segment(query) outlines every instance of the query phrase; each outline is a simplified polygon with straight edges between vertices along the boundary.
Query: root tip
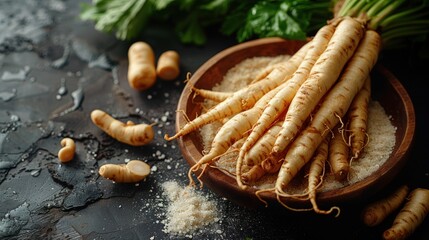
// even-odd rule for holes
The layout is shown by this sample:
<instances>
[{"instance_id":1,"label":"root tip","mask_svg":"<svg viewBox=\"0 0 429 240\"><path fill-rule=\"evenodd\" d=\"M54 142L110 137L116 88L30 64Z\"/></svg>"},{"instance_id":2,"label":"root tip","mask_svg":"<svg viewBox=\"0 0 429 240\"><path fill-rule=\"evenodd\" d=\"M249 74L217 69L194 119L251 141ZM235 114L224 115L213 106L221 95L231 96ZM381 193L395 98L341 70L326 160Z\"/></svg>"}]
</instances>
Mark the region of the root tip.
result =
<instances>
[{"instance_id":1,"label":"root tip","mask_svg":"<svg viewBox=\"0 0 429 240\"><path fill-rule=\"evenodd\" d=\"M170 137L168 134L165 134L164 137L165 140L170 141L176 138L177 138L177 134L173 136Z\"/></svg>"}]
</instances>

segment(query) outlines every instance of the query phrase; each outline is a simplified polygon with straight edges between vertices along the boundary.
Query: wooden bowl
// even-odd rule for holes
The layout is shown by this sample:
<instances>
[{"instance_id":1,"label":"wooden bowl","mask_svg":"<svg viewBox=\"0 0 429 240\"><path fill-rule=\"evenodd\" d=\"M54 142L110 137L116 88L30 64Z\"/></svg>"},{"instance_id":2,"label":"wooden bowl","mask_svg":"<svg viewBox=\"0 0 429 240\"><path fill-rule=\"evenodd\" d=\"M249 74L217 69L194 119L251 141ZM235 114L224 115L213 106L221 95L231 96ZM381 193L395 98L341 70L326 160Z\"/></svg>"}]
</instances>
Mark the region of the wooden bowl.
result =
<instances>
[{"instance_id":1,"label":"wooden bowl","mask_svg":"<svg viewBox=\"0 0 429 240\"><path fill-rule=\"evenodd\" d=\"M372 98L380 102L387 114L392 117L392 123L396 128L396 143L393 151L385 163L371 175L360 181L351 185L337 189L318 193L318 201L319 205L350 202L365 195L376 192L388 184L405 164L413 139L415 128L415 115L412 102L408 94L397 78L390 72L378 63L372 72L373 92ZM257 56L274 56L282 54L293 54L306 42L300 41L290 41L279 38L266 38L251 41L233 46L218 53L201 66L191 77L189 83L184 89L178 103L176 119L176 131L188 121L184 117L184 113L191 119L200 114L201 106L196 104L189 86L205 89L211 89L223 76L230 68L247 58ZM243 190L236 185L236 179L215 168L208 168L202 176L202 181L213 191L239 204L251 207L264 205L255 195L256 189L250 188ZM186 161L192 166L202 157L202 142L199 130L178 139L179 146ZM264 194L264 198L269 204L276 201L274 193ZM287 204L309 204L306 200L288 199Z\"/></svg>"}]
</instances>

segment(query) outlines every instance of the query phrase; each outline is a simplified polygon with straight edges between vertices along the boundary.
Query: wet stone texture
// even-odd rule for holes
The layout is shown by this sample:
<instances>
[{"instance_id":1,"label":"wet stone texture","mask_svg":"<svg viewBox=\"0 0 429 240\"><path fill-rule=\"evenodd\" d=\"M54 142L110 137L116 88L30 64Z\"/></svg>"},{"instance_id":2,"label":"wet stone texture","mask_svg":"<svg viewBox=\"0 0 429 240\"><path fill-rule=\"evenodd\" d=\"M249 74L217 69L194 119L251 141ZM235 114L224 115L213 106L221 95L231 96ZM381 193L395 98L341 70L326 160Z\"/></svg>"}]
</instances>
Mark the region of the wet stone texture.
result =
<instances>
[{"instance_id":1,"label":"wet stone texture","mask_svg":"<svg viewBox=\"0 0 429 240\"><path fill-rule=\"evenodd\" d=\"M382 228L369 229L361 225L356 207L346 208L339 220L306 214L279 211L246 209L214 194L205 188L201 190L217 202L221 213L221 219L209 227L185 237L173 236L163 232L166 210L168 203L162 193L161 184L171 179L186 185L188 180L186 174L189 168L182 157L175 141L167 142L162 138L165 133L173 133L176 104L184 85L183 81L187 72L194 72L199 66L216 53L234 44L234 40L213 35L206 47L182 46L165 26L149 28L140 38L151 44L157 55L166 50L175 49L182 54L181 76L174 82L158 81L154 87L144 92L137 92L130 88L126 79L127 65L126 53L130 43L118 41L112 36L95 31L91 23L78 21L79 1L53 0L1 0L0 5L0 239L187 239L191 237L195 239L318 239L326 237L343 240L346 232L348 239L379 239ZM154 123L155 139L151 144L141 147L133 147L117 142L92 124L88 114L95 108L105 110L121 121ZM98 168L105 163L124 163L133 159L143 160L152 166L152 173L145 181L135 184L119 184L98 176ZM56 157L63 137L72 138L76 143L75 159L62 165ZM428 236L421 229L418 236ZM427 171L423 178L418 180L427 181ZM339 231L338 236L331 231Z\"/></svg>"},{"instance_id":2,"label":"wet stone texture","mask_svg":"<svg viewBox=\"0 0 429 240\"><path fill-rule=\"evenodd\" d=\"M130 88L126 79L127 66L126 55L129 43L117 41L114 37L95 31L92 25L78 20L79 4L73 1L50 0L46 1L29 0L13 1L0 1L0 104L0 238L15 239L81 239L117 239L127 233L127 239L167 238L168 234L164 233L162 221L167 204L158 186L163 182L172 179L185 182L186 163L181 157L176 142L165 142L162 135L174 132L174 121L176 104L184 84L186 71L195 71L199 65L225 46L206 50L188 46L190 51L205 52L192 61L184 62L182 68L183 75L176 81L158 83L150 90L140 93ZM116 141L96 127L89 118L90 111L97 108L106 111L119 120L149 123L154 123L156 135L153 143L142 147L132 147ZM152 174L143 182L136 184L119 184L98 176L98 167L106 163L125 163L132 159L143 160L152 166ZM176 42L171 42L168 30L153 29L145 36L154 40L151 44L156 51L167 51L167 47L176 49L180 52L185 47ZM56 157L63 137L73 138L77 146L74 160L62 165ZM201 237L207 237L209 233L200 233Z\"/></svg>"}]
</instances>

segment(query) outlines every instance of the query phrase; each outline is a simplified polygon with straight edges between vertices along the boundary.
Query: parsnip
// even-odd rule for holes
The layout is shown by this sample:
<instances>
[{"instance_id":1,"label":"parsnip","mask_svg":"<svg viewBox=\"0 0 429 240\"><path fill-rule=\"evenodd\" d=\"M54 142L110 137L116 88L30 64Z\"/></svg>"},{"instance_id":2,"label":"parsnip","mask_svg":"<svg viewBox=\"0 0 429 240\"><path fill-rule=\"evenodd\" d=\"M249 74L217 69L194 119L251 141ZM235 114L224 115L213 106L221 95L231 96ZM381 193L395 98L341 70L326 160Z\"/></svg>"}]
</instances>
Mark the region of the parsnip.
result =
<instances>
[{"instance_id":1,"label":"parsnip","mask_svg":"<svg viewBox=\"0 0 429 240\"><path fill-rule=\"evenodd\" d=\"M343 136L344 131L344 127L340 123L334 130L333 138L329 141L329 149L328 160L330 167L331 171L334 175L337 181L342 181L346 180L350 170L349 153L349 148Z\"/></svg>"},{"instance_id":2,"label":"parsnip","mask_svg":"<svg viewBox=\"0 0 429 240\"><path fill-rule=\"evenodd\" d=\"M364 223L368 226L375 226L379 224L389 215L398 209L402 205L406 198L409 192L409 187L406 185L402 185L396 189L393 193L381 199L371 203L365 207L362 211L362 219Z\"/></svg>"},{"instance_id":3,"label":"parsnip","mask_svg":"<svg viewBox=\"0 0 429 240\"><path fill-rule=\"evenodd\" d=\"M192 172L196 172L204 164L208 164L225 152L238 140L248 135L247 131L248 132L256 122L260 115L264 107L267 103L281 88L285 84L283 84L278 87L272 90L259 99L253 108L247 110L237 114L223 124L223 126L219 129L211 143L211 147L208 153L203 156L197 163L190 168L188 175L190 181L190 185L194 185L192 178Z\"/></svg>"},{"instance_id":4,"label":"parsnip","mask_svg":"<svg viewBox=\"0 0 429 240\"><path fill-rule=\"evenodd\" d=\"M348 115L349 122L348 127L350 143L352 157L355 159L359 158L361 152L368 141L367 130L368 111L368 107L371 95L371 79L372 78L368 77L363 87L351 104Z\"/></svg>"},{"instance_id":5,"label":"parsnip","mask_svg":"<svg viewBox=\"0 0 429 240\"><path fill-rule=\"evenodd\" d=\"M115 182L120 183L132 183L141 181L145 179L150 173L150 166L146 163L142 161L138 160L132 160L125 164L106 164L100 167L99 172L100 175Z\"/></svg>"},{"instance_id":6,"label":"parsnip","mask_svg":"<svg viewBox=\"0 0 429 240\"><path fill-rule=\"evenodd\" d=\"M225 100L233 95L233 92L221 92L203 89L200 89L193 87L192 86L191 90L194 94L194 96L200 96L206 99L208 99L219 103Z\"/></svg>"},{"instance_id":7,"label":"parsnip","mask_svg":"<svg viewBox=\"0 0 429 240\"><path fill-rule=\"evenodd\" d=\"M317 200L317 190L323 181L323 177L325 172L325 164L328 158L329 144L329 137L326 137L319 146L316 150L315 154L309 168L308 179L308 197L310 201L315 212L321 214L329 214L336 210L337 212L337 216L339 215L340 211L339 207L335 206L332 207L328 210L322 210L318 207Z\"/></svg>"},{"instance_id":8,"label":"parsnip","mask_svg":"<svg viewBox=\"0 0 429 240\"><path fill-rule=\"evenodd\" d=\"M164 52L159 56L156 68L156 72L158 77L163 80L173 80L177 78L179 76L180 72L180 57L178 52L173 50L169 50L169 51Z\"/></svg>"},{"instance_id":9,"label":"parsnip","mask_svg":"<svg viewBox=\"0 0 429 240\"><path fill-rule=\"evenodd\" d=\"M155 66L155 60L154 53L151 47L148 43L139 41L141 42L136 42L131 45L128 51L128 58L129 62L128 69L128 79L129 85L133 88L137 90L144 90L148 89L154 85L156 81L157 77Z\"/></svg>"},{"instance_id":10,"label":"parsnip","mask_svg":"<svg viewBox=\"0 0 429 240\"><path fill-rule=\"evenodd\" d=\"M273 97L265 108L261 116L253 128L249 136L241 148L238 156L236 173L237 179L237 183L240 187L245 188L240 179L240 169L245 155L272 124L277 120L280 115L284 114L297 90L306 79L313 65L326 48L335 28L333 25L326 25L325 27L321 28L313 39L306 45L310 45L308 50L303 60L295 72L287 82L286 86Z\"/></svg>"},{"instance_id":11,"label":"parsnip","mask_svg":"<svg viewBox=\"0 0 429 240\"><path fill-rule=\"evenodd\" d=\"M281 84L290 77L296 69L303 58L308 48L308 44L303 47L291 58L287 62L284 66L279 66L272 71L263 79L240 90L233 93L233 95L223 101L205 113L200 115L191 121L185 124L175 135L171 136L165 134L164 138L169 141L185 135L207 124L236 114L250 108L264 95Z\"/></svg>"},{"instance_id":12,"label":"parsnip","mask_svg":"<svg viewBox=\"0 0 429 240\"><path fill-rule=\"evenodd\" d=\"M59 150L58 155L59 160L63 163L71 161L74 158L76 146L74 140L70 138L63 138L60 143L61 143L62 148Z\"/></svg>"},{"instance_id":13,"label":"parsnip","mask_svg":"<svg viewBox=\"0 0 429 240\"><path fill-rule=\"evenodd\" d=\"M143 123L139 124L135 124L131 121L124 123L120 121L115 119L108 114L101 110L96 109L91 112L91 119L94 124L101 129L106 133L115 139L123 143L133 146L142 146L148 144L152 141L154 137L154 133L152 125L145 124Z\"/></svg>"},{"instance_id":14,"label":"parsnip","mask_svg":"<svg viewBox=\"0 0 429 240\"><path fill-rule=\"evenodd\" d=\"M355 51L359 44L364 33L364 25L359 21L352 18L346 17L339 22L331 39L326 49L318 59L311 71L307 79L301 86L291 102L284 121L283 128L279 135L273 148L273 153L280 153L290 144L301 129L305 120L306 120L322 98L336 82L348 60L354 55Z\"/></svg>"},{"instance_id":15,"label":"parsnip","mask_svg":"<svg viewBox=\"0 0 429 240\"><path fill-rule=\"evenodd\" d=\"M429 189L421 188L417 188L412 190L408 196L404 207L400 211L396 217L394 221L392 226L383 233L383 238L386 240L398 240L405 239L411 235L415 230L423 221L429 212Z\"/></svg>"},{"instance_id":16,"label":"parsnip","mask_svg":"<svg viewBox=\"0 0 429 240\"><path fill-rule=\"evenodd\" d=\"M310 123L299 135L292 143L286 154L284 162L279 172L275 187L277 193L282 193L283 190L298 172L309 160L319 145L329 132L329 130L336 126L341 118L345 115L353 99L362 87L377 59L381 42L378 33L374 31L367 30L359 46L343 71L339 80L324 98Z\"/></svg>"}]
</instances>

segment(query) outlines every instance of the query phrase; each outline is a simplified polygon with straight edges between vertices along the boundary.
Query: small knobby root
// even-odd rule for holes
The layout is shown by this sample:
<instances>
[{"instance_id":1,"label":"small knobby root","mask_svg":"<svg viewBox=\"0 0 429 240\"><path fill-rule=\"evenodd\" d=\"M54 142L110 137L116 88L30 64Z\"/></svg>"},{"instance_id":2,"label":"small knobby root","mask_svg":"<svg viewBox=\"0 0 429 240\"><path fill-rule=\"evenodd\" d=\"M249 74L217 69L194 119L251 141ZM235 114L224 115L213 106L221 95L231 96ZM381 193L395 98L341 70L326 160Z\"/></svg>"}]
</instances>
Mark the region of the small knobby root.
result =
<instances>
[{"instance_id":1,"label":"small knobby root","mask_svg":"<svg viewBox=\"0 0 429 240\"><path fill-rule=\"evenodd\" d=\"M69 138L63 138L60 143L62 147L59 151L58 154L58 159L61 161L59 162L65 163L70 161L74 158L76 147L76 145L73 139Z\"/></svg>"}]
</instances>

